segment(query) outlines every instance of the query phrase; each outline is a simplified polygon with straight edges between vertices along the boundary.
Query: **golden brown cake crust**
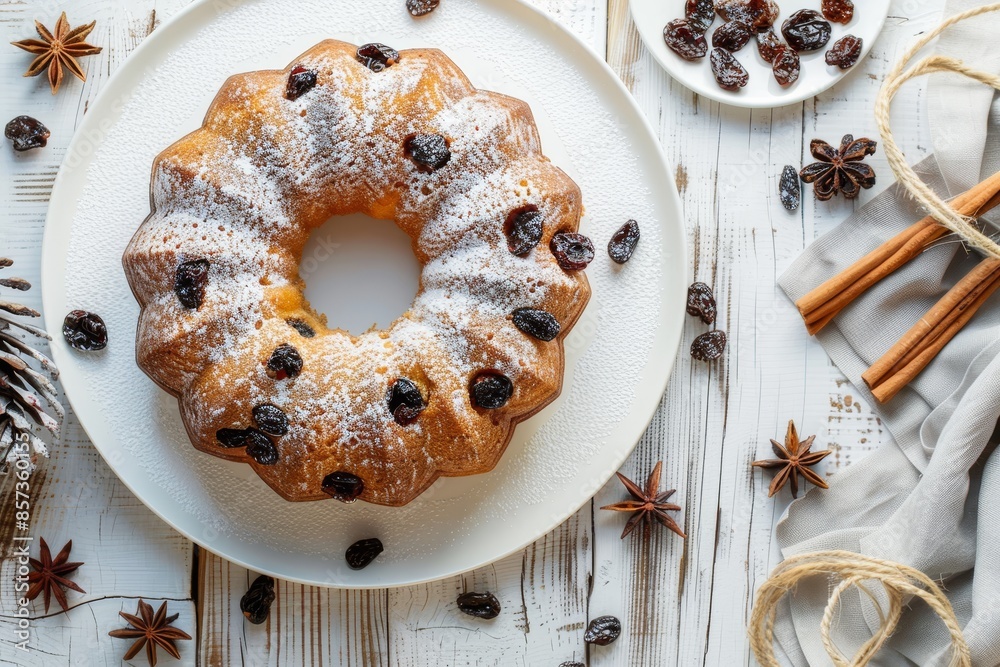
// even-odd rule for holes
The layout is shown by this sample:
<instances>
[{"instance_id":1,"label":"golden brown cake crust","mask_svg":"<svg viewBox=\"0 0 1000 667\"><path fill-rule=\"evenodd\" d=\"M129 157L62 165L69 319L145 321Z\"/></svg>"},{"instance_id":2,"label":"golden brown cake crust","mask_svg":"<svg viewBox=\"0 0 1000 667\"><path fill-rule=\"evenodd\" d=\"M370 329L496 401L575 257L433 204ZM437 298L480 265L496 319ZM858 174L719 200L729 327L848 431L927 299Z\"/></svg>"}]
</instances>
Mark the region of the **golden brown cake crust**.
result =
<instances>
[{"instance_id":1,"label":"golden brown cake crust","mask_svg":"<svg viewBox=\"0 0 1000 667\"><path fill-rule=\"evenodd\" d=\"M440 50L403 50L398 62L378 73L358 62L356 46L330 40L313 47L284 69L231 76L212 103L202 127L164 151L154 162L151 189L152 212L129 243L122 264L142 311L137 332L137 363L157 384L178 398L187 431L195 448L221 458L248 463L276 492L292 502L328 498L322 482L331 472L349 472L364 481L363 501L401 506L421 494L437 477L483 473L497 465L517 423L537 413L560 394L564 370L563 341L589 301L590 289L582 271L563 271L548 248L555 233L577 231L582 208L577 184L544 157L530 108L518 99L473 88L463 73ZM298 265L310 232L332 216L358 212L394 221L410 236L423 272L412 308L387 328L357 336L329 327L305 300ZM271 437L278 461L264 466L243 447L223 447L218 431L254 427L253 408L274 405L288 417L288 433ZM511 212L525 206L537 207L544 220L541 242L524 257L509 252L503 225ZM404 143L416 133L445 136L452 159L434 172L423 171L404 151ZM513 383L513 395L503 407L489 411L473 405L469 384L484 370L503 374ZM402 377L418 386L425 408L411 424L398 424L386 403L388 387ZM194 261L208 262L207 280L200 306L185 307L174 290L179 265ZM525 334L510 319L517 308L544 309L562 325L559 335L548 343ZM285 378L268 375L267 361L278 346L292 345L303 361L300 375ZM317 72L317 85L295 100L284 95L291 70L298 66ZM308 338L295 328L289 322L303 322L317 334Z\"/></svg>"}]
</instances>

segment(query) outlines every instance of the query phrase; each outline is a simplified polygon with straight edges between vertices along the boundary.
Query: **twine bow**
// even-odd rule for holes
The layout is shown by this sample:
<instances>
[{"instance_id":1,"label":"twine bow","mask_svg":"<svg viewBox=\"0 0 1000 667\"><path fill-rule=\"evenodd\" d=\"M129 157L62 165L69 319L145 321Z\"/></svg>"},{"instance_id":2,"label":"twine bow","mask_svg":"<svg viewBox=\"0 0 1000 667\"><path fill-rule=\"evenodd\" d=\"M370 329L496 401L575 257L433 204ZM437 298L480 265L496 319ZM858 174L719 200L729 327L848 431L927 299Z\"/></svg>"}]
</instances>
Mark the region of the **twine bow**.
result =
<instances>
[{"instance_id":1,"label":"twine bow","mask_svg":"<svg viewBox=\"0 0 1000 667\"><path fill-rule=\"evenodd\" d=\"M758 661L766 667L780 667L773 649L773 635L778 603L787 593L792 592L802 579L819 575L840 577L841 581L832 592L824 612L821 627L821 637L825 650L836 667L862 667L868 664L892 634L898 624L905 604L913 597L920 598L941 618L951 637L952 656L949 667L971 667L971 656L952 606L940 588L924 573L905 565L845 551L827 551L793 556L778 566L758 592L758 598L752 613L749 630L751 647ZM835 646L831 634L832 627L843 593L854 586L872 601L880 620L880 628L849 660ZM880 583L888 599L887 613L865 584L868 580Z\"/></svg>"},{"instance_id":2,"label":"twine bow","mask_svg":"<svg viewBox=\"0 0 1000 667\"><path fill-rule=\"evenodd\" d=\"M890 125L890 109L892 100L902 85L911 79L921 75L938 72L949 72L958 73L1000 90L1000 77L971 68L962 61L947 56L933 55L924 58L910 68L905 69L908 62L931 41L953 24L975 16L1000 10L1000 2L974 8L950 17L920 39L908 50L887 75L876 101L875 118L887 159L899 183L918 201L937 222L964 240L967 244L988 257L1000 259L1000 246L976 226L974 217L961 215L924 183L907 162L902 151L896 143Z\"/></svg>"}]
</instances>

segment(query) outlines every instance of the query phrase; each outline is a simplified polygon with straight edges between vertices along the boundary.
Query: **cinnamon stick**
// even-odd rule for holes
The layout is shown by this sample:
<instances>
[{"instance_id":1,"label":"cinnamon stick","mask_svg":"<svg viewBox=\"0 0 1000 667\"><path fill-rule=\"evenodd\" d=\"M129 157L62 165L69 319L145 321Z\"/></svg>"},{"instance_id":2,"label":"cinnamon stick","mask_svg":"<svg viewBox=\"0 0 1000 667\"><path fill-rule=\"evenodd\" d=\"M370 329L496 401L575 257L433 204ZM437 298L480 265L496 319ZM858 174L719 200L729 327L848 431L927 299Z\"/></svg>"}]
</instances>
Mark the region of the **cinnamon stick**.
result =
<instances>
[{"instance_id":1,"label":"cinnamon stick","mask_svg":"<svg viewBox=\"0 0 1000 667\"><path fill-rule=\"evenodd\" d=\"M972 271L961 280L940 300L881 358L861 376L880 404L890 400L922 371L954 336L959 332L985 302L1000 286L1000 259L989 258L984 260Z\"/></svg>"},{"instance_id":2,"label":"cinnamon stick","mask_svg":"<svg viewBox=\"0 0 1000 667\"><path fill-rule=\"evenodd\" d=\"M810 334L815 334L830 322L840 311L873 285L921 253L927 246L950 232L928 216L890 239L841 272L800 298L796 304L806 324ZM1000 171L971 189L954 198L951 203L960 214L967 216L978 216L1000 203Z\"/></svg>"}]
</instances>

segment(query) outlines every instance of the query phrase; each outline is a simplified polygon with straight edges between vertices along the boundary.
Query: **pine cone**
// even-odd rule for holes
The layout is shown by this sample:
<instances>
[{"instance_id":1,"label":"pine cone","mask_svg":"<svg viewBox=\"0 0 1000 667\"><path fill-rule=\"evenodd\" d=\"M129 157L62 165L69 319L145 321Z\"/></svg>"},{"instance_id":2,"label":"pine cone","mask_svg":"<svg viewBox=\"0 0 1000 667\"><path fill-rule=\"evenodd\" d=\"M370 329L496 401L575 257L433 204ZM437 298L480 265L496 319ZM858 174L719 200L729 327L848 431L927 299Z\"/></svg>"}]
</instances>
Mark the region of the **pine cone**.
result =
<instances>
[{"instance_id":1,"label":"pine cone","mask_svg":"<svg viewBox=\"0 0 1000 667\"><path fill-rule=\"evenodd\" d=\"M48 377L29 365L30 358L54 380L58 378L58 370L50 359L26 342L26 338L33 342L35 338L52 340L45 331L21 321L23 317L40 317L40 312L0 296L0 462L12 463L20 454L14 448L15 442L29 442L33 470L37 455L48 456L47 446L37 435L33 422L47 429L57 439L64 410L58 399L56 389ZM23 278L0 278L0 286L26 292L32 286ZM7 258L0 258L0 269L12 266L13 261Z\"/></svg>"}]
</instances>

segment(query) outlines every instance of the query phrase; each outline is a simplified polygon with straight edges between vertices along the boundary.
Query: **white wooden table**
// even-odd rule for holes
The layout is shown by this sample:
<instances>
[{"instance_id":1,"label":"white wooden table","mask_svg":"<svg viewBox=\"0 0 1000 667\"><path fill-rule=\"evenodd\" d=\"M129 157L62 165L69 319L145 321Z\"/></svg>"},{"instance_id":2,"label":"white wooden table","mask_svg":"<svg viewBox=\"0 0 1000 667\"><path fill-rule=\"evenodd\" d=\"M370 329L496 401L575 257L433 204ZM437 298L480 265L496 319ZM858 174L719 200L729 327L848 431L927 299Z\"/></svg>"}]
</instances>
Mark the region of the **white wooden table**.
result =
<instances>
[{"instance_id":1,"label":"white wooden table","mask_svg":"<svg viewBox=\"0 0 1000 667\"><path fill-rule=\"evenodd\" d=\"M590 505L523 552L465 575L427 585L382 591L327 590L280 582L268 624L246 624L237 604L255 575L195 547L152 514L116 479L71 415L49 461L32 478L32 535L45 537L55 551L72 537L74 560L88 561L74 577L88 594L70 593L70 613L45 615L36 600L29 653L14 649L13 479L0 477L0 665L117 665L129 643L106 635L121 624L118 611L134 612L137 598L167 600L180 617L176 624L197 638L180 644L183 665L544 666L575 660L592 666L729 665L754 663L744 637L754 592L779 560L772 528L790 500L787 492L768 500L769 474L750 468L750 461L769 455L768 438L781 438L788 418L835 452L823 464L826 476L873 451L886 436L871 405L860 399L813 340L808 339L794 309L774 285L777 277L803 247L890 184L890 171L880 153L871 160L880 183L856 202L815 203L808 195L799 211L788 214L777 200L777 179L784 164L801 165L815 136L835 143L844 133L874 137L873 102L884 73L914 37L938 22L944 0L897 0L873 52L839 86L802 104L757 112L727 107L696 97L661 71L641 46L625 0L530 0L590 43L619 74L657 129L683 201L693 278L714 285L731 346L723 362L710 366L691 361L686 348L702 328L691 319L662 408L622 471L639 480L662 458L665 482L676 489L686 541L659 530L645 549L640 538L619 541L622 518L595 508L624 498L617 480L604 487ZM25 113L42 119L54 132L48 148L15 158L8 145L0 146L0 254L17 262L8 272L36 282L48 195L72 133L100 89L133 48L190 0L0 0L0 122ZM98 19L90 41L105 46L103 54L82 60L89 81L67 80L57 97L50 96L44 79L21 79L30 57L4 43L31 36L34 17L51 26L64 8L73 24ZM896 101L895 134L912 162L930 151L920 84L912 84ZM484 623L456 612L455 597L464 590L492 590L505 608L497 620ZM611 613L623 619L624 635L612 646L586 648L582 637L589 618ZM48 326L55 331L63 313L49 313ZM37 287L23 300L40 308Z\"/></svg>"}]
</instances>

